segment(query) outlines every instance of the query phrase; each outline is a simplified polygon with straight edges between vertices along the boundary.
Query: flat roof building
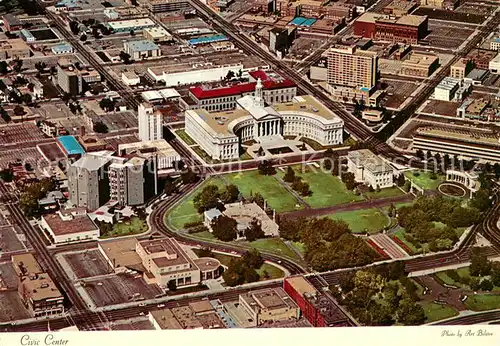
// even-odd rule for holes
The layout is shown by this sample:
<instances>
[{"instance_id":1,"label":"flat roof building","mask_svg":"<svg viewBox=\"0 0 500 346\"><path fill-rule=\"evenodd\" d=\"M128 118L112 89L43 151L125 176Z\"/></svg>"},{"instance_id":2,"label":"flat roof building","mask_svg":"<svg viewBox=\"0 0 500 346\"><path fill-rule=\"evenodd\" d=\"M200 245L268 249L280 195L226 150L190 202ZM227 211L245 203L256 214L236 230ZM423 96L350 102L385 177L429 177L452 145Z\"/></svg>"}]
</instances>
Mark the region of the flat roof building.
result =
<instances>
[{"instance_id":1,"label":"flat roof building","mask_svg":"<svg viewBox=\"0 0 500 346\"><path fill-rule=\"evenodd\" d=\"M135 41L124 41L124 51L131 56L131 58L135 60L139 60L151 58L155 58L161 56L161 51L160 47L150 40L139 40Z\"/></svg>"},{"instance_id":2,"label":"flat roof building","mask_svg":"<svg viewBox=\"0 0 500 346\"><path fill-rule=\"evenodd\" d=\"M149 40L155 42L163 42L168 41L172 39L172 35L164 28L161 26L154 26L156 27L147 28L143 30L143 35L146 40Z\"/></svg>"},{"instance_id":3,"label":"flat roof building","mask_svg":"<svg viewBox=\"0 0 500 346\"><path fill-rule=\"evenodd\" d=\"M445 77L435 88L434 95L435 100L450 101L454 98L455 92L460 88L460 80L450 77Z\"/></svg>"},{"instance_id":4,"label":"flat roof building","mask_svg":"<svg viewBox=\"0 0 500 346\"><path fill-rule=\"evenodd\" d=\"M365 184L374 188L384 188L394 186L393 178L394 174L394 169L381 158L367 149L360 149L362 150L350 151L347 156L347 161L348 171L354 173L355 179L357 181Z\"/></svg>"},{"instance_id":5,"label":"flat roof building","mask_svg":"<svg viewBox=\"0 0 500 346\"><path fill-rule=\"evenodd\" d=\"M110 21L106 23L106 26L114 32L122 32L139 31L157 26L157 24L152 20L148 18L140 18L138 19L123 20L115 21Z\"/></svg>"},{"instance_id":6,"label":"flat roof building","mask_svg":"<svg viewBox=\"0 0 500 346\"><path fill-rule=\"evenodd\" d=\"M133 143L118 144L118 152L120 156L135 154L148 158L152 157L156 157L158 166L158 170L164 170L173 169L176 162L180 162L181 157L166 140L162 139L158 139L160 140L145 141Z\"/></svg>"},{"instance_id":7,"label":"flat roof building","mask_svg":"<svg viewBox=\"0 0 500 346\"><path fill-rule=\"evenodd\" d=\"M63 151L66 155L68 157L80 156L84 154L85 154L85 150L83 148L74 136L69 135L67 136L58 136L57 141L59 146Z\"/></svg>"},{"instance_id":8,"label":"flat roof building","mask_svg":"<svg viewBox=\"0 0 500 346\"><path fill-rule=\"evenodd\" d=\"M48 233L51 239L54 244L72 243L86 241L96 240L100 237L100 232L98 227L88 216L85 209L76 208L74 209L67 209L58 211L56 214L45 215L41 217L40 224L41 229Z\"/></svg>"},{"instance_id":9,"label":"flat roof building","mask_svg":"<svg viewBox=\"0 0 500 346\"><path fill-rule=\"evenodd\" d=\"M23 254L21 255L13 255L11 258L12 265L18 277L18 291L25 306L26 306L33 317L49 316L64 313L64 297L48 274L44 272L32 254Z\"/></svg>"},{"instance_id":10,"label":"flat roof building","mask_svg":"<svg viewBox=\"0 0 500 346\"><path fill-rule=\"evenodd\" d=\"M300 310L296 303L292 300L282 288L278 287L279 288L273 288L254 291L239 295L239 301L240 305L252 318L255 321L257 326L268 323L294 320L297 321L300 317Z\"/></svg>"},{"instance_id":11,"label":"flat roof building","mask_svg":"<svg viewBox=\"0 0 500 346\"><path fill-rule=\"evenodd\" d=\"M429 77L435 70L439 65L439 60L438 56L426 54L415 53L411 53L410 57L404 60L402 64L401 74L407 76Z\"/></svg>"},{"instance_id":12,"label":"flat roof building","mask_svg":"<svg viewBox=\"0 0 500 346\"><path fill-rule=\"evenodd\" d=\"M29 58L31 54L31 50L24 40L19 38L15 38L17 39L12 39L0 41L0 60L19 59L24 59Z\"/></svg>"}]
</instances>

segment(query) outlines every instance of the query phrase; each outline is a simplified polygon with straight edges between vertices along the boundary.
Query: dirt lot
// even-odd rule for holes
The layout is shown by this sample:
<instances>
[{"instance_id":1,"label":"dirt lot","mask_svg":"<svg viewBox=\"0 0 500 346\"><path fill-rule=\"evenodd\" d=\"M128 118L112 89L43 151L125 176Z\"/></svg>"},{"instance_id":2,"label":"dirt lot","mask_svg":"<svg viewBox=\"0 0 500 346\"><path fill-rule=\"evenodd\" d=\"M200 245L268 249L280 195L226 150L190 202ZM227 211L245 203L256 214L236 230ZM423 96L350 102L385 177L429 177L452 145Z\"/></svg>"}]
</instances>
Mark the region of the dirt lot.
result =
<instances>
[{"instance_id":1,"label":"dirt lot","mask_svg":"<svg viewBox=\"0 0 500 346\"><path fill-rule=\"evenodd\" d=\"M0 292L0 322L6 322L23 319L29 318L31 317L29 313L24 306L18 293L16 289L16 291L6 291Z\"/></svg>"},{"instance_id":2,"label":"dirt lot","mask_svg":"<svg viewBox=\"0 0 500 346\"><path fill-rule=\"evenodd\" d=\"M468 27L458 24L445 24L430 20L429 23L429 28L430 34L425 37L425 40L429 41L431 46L443 48L456 49L474 32L473 28Z\"/></svg>"},{"instance_id":3,"label":"dirt lot","mask_svg":"<svg viewBox=\"0 0 500 346\"><path fill-rule=\"evenodd\" d=\"M20 240L13 227L0 227L0 248L2 252L12 252L27 249L21 240ZM21 234L21 237L25 236Z\"/></svg>"},{"instance_id":4,"label":"dirt lot","mask_svg":"<svg viewBox=\"0 0 500 346\"><path fill-rule=\"evenodd\" d=\"M423 113L427 113L432 114L450 116L456 116L456 111L458 107L460 104L457 102L449 102L437 100L430 100L429 102L423 110Z\"/></svg>"},{"instance_id":5,"label":"dirt lot","mask_svg":"<svg viewBox=\"0 0 500 346\"><path fill-rule=\"evenodd\" d=\"M138 292L144 299L151 299L163 292L157 285L149 285L141 278L133 278L129 276L121 275L115 275L107 278L98 279L94 281L88 281L85 289L97 306L102 306L118 304L128 302L131 297ZM100 281L103 285L97 285Z\"/></svg>"},{"instance_id":6,"label":"dirt lot","mask_svg":"<svg viewBox=\"0 0 500 346\"><path fill-rule=\"evenodd\" d=\"M413 83L400 81L390 80L382 80L387 86L386 90L387 94L384 98L385 102L385 107L390 108L395 108L395 109L399 108L404 101L417 89L417 85Z\"/></svg>"},{"instance_id":7,"label":"dirt lot","mask_svg":"<svg viewBox=\"0 0 500 346\"><path fill-rule=\"evenodd\" d=\"M427 15L431 19L436 19L450 21L461 22L475 24L481 24L488 17L480 14L472 13L466 13L446 10L440 9L427 8L421 7L411 14L418 15Z\"/></svg>"},{"instance_id":8,"label":"dirt lot","mask_svg":"<svg viewBox=\"0 0 500 346\"><path fill-rule=\"evenodd\" d=\"M71 254L67 254L63 256L66 261L70 265L71 269L74 273L79 279L108 274L113 271L111 267L110 267L106 260L98 250L89 250L88 252Z\"/></svg>"},{"instance_id":9,"label":"dirt lot","mask_svg":"<svg viewBox=\"0 0 500 346\"><path fill-rule=\"evenodd\" d=\"M3 262L5 263L0 263L0 278L2 282L2 286L7 288L9 290L13 289L17 289L17 276L11 262Z\"/></svg>"}]
</instances>

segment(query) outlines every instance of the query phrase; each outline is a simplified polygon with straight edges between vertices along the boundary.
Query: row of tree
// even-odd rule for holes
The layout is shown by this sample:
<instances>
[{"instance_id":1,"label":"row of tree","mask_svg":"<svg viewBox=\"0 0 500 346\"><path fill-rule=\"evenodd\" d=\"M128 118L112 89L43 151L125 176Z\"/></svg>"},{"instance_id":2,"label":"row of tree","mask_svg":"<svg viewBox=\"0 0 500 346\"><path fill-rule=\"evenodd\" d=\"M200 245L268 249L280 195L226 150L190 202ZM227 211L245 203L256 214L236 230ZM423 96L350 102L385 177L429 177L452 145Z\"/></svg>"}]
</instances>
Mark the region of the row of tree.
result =
<instances>
[{"instance_id":1,"label":"row of tree","mask_svg":"<svg viewBox=\"0 0 500 346\"><path fill-rule=\"evenodd\" d=\"M339 288L335 287L330 288L333 293L341 304L346 306L356 319L364 325L381 326L389 326L395 323L406 325L419 325L425 322L426 318L424 310L417 302L419 298L416 292L416 285L405 276L403 262L395 262L388 265L379 266L374 269L349 272L341 278Z\"/></svg>"},{"instance_id":2,"label":"row of tree","mask_svg":"<svg viewBox=\"0 0 500 346\"><path fill-rule=\"evenodd\" d=\"M199 214L205 211L216 208L223 211L224 204L232 203L236 202L239 198L240 192L237 186L233 184L228 184L222 190L216 185L211 184L204 187L201 192L196 195L193 200L194 206Z\"/></svg>"},{"instance_id":3,"label":"row of tree","mask_svg":"<svg viewBox=\"0 0 500 346\"><path fill-rule=\"evenodd\" d=\"M302 180L302 177L296 175L294 169L290 166L288 166L287 171L283 178L284 181L291 184L292 189L301 195L301 196L306 197L312 195L312 191L311 191L308 183Z\"/></svg>"},{"instance_id":4,"label":"row of tree","mask_svg":"<svg viewBox=\"0 0 500 346\"><path fill-rule=\"evenodd\" d=\"M305 251L304 258L314 270L323 271L365 265L373 262L379 255L362 239L351 234L349 227L344 221L338 220L334 220L326 218L303 218L291 219L283 218L279 220L280 232L280 236L285 239L293 241L299 241L303 243L305 247Z\"/></svg>"},{"instance_id":5,"label":"row of tree","mask_svg":"<svg viewBox=\"0 0 500 346\"><path fill-rule=\"evenodd\" d=\"M398 210L398 220L400 225L406 229L406 236L408 241L412 242L415 246L419 246L424 243L428 243L431 251L437 251L449 249L459 240L455 229L461 227L467 227L477 223L480 219L480 212L475 208L462 206L461 200L455 199L446 199L440 196L419 197L411 206L404 206ZM436 227L434 223L442 223L446 225L445 227Z\"/></svg>"},{"instance_id":6,"label":"row of tree","mask_svg":"<svg viewBox=\"0 0 500 346\"><path fill-rule=\"evenodd\" d=\"M248 251L241 257L232 259L229 264L227 270L223 274L223 278L226 284L232 287L248 283L259 281L260 277L257 270L261 268L264 263L264 261L261 255L258 250L254 249Z\"/></svg>"}]
</instances>

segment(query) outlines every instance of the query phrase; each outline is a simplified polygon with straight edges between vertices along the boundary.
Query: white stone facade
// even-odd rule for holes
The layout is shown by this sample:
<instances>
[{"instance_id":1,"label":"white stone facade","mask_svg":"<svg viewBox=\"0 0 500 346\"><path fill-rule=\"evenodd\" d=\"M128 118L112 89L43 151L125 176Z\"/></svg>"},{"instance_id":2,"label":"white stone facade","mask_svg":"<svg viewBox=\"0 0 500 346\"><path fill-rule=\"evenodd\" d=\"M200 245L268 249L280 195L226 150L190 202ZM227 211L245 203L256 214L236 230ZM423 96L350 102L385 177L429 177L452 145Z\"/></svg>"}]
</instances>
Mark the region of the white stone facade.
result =
<instances>
[{"instance_id":1,"label":"white stone facade","mask_svg":"<svg viewBox=\"0 0 500 346\"><path fill-rule=\"evenodd\" d=\"M354 173L355 179L357 181L365 184L374 188L383 188L392 187L394 184L393 179L394 173L394 169L377 156L367 149L360 150L349 152L347 157L348 171Z\"/></svg>"}]
</instances>

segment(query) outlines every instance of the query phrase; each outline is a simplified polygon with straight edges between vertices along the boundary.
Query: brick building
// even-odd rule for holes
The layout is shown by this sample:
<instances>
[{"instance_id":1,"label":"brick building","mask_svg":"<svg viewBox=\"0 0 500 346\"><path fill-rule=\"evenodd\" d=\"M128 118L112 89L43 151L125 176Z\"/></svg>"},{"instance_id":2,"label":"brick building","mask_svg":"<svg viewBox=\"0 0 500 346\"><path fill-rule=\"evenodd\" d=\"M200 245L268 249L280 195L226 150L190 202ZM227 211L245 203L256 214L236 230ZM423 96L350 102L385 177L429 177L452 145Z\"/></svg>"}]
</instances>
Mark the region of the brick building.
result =
<instances>
[{"instance_id":1,"label":"brick building","mask_svg":"<svg viewBox=\"0 0 500 346\"><path fill-rule=\"evenodd\" d=\"M354 33L355 35L382 41L411 44L415 44L426 36L428 32L428 20L427 16L405 15L397 19L395 16L376 14L378 13L366 12L355 21L354 26Z\"/></svg>"}]
</instances>

